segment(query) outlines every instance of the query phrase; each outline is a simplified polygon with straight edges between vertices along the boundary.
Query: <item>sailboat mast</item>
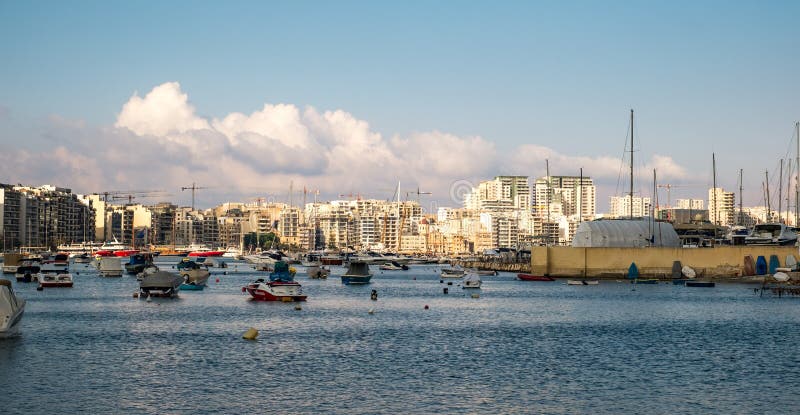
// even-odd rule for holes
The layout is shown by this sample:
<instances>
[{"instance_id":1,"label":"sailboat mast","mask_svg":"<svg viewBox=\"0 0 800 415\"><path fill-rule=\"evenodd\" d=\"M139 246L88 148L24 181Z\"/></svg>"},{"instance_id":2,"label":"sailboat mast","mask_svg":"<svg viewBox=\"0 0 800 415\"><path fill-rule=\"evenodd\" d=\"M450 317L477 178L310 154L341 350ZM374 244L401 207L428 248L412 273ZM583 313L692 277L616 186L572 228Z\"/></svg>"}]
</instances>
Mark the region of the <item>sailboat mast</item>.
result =
<instances>
[{"instance_id":1,"label":"sailboat mast","mask_svg":"<svg viewBox=\"0 0 800 415\"><path fill-rule=\"evenodd\" d=\"M797 171L795 185L795 227L798 223L798 216L800 216L800 154L800 122L796 122L795 126L796 128L796 140L797 144L796 157L796 161L795 165Z\"/></svg>"},{"instance_id":2,"label":"sailboat mast","mask_svg":"<svg viewBox=\"0 0 800 415\"><path fill-rule=\"evenodd\" d=\"M738 225L742 226L744 224L743 215L743 184L742 180L743 173L743 169L740 169L739 185L739 206Z\"/></svg>"},{"instance_id":3,"label":"sailboat mast","mask_svg":"<svg viewBox=\"0 0 800 415\"><path fill-rule=\"evenodd\" d=\"M549 170L549 159L546 159L546 168L547 190L546 204L547 212L547 224L549 227L550 219L550 209L551 187L551 182ZM546 245L550 245L550 236L549 229L545 229L546 233Z\"/></svg>"},{"instance_id":4,"label":"sailboat mast","mask_svg":"<svg viewBox=\"0 0 800 415\"><path fill-rule=\"evenodd\" d=\"M779 189L778 204L778 222L780 223L781 222L782 212L782 191L783 169L783 164L784 160L780 158L780 166L778 184Z\"/></svg>"},{"instance_id":5,"label":"sailboat mast","mask_svg":"<svg viewBox=\"0 0 800 415\"><path fill-rule=\"evenodd\" d=\"M578 190L578 205L579 225L582 221L582 206L583 208L582 199L582 185L583 179L582 166L580 169L580 176Z\"/></svg>"},{"instance_id":6,"label":"sailboat mast","mask_svg":"<svg viewBox=\"0 0 800 415\"><path fill-rule=\"evenodd\" d=\"M791 158L787 158L787 181L786 204L786 210L787 208L786 215L784 223L788 225L790 223L789 218L791 212L790 203L790 192L791 184L792 166L792 162Z\"/></svg>"},{"instance_id":7,"label":"sailboat mast","mask_svg":"<svg viewBox=\"0 0 800 415\"><path fill-rule=\"evenodd\" d=\"M630 111L631 142L630 155L630 191L629 195L630 199L629 212L630 219L633 219L633 202L634 176L633 172L634 166L633 162L634 140L634 111L632 108Z\"/></svg>"},{"instance_id":8,"label":"sailboat mast","mask_svg":"<svg viewBox=\"0 0 800 415\"><path fill-rule=\"evenodd\" d=\"M717 236L717 228L719 224L719 208L717 202L717 195L716 174L715 153L712 153L712 160L713 182L713 190L714 212L714 243L716 242Z\"/></svg>"},{"instance_id":9,"label":"sailboat mast","mask_svg":"<svg viewBox=\"0 0 800 415\"><path fill-rule=\"evenodd\" d=\"M770 200L769 189L768 175L768 171L765 171L765 175L766 179L765 184L765 193L766 203L767 209L766 222L770 222L771 212Z\"/></svg>"}]
</instances>

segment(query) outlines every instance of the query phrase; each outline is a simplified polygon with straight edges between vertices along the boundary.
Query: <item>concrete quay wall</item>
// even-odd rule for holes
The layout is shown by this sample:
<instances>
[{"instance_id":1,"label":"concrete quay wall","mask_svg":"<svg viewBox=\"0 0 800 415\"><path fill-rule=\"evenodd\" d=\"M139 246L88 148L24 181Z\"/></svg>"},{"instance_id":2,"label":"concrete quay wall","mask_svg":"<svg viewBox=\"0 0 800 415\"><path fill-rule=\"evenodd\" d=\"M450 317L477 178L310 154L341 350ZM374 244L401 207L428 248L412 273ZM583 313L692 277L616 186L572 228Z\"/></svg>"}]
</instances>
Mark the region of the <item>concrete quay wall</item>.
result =
<instances>
[{"instance_id":1,"label":"concrete quay wall","mask_svg":"<svg viewBox=\"0 0 800 415\"><path fill-rule=\"evenodd\" d=\"M742 277L744 269L744 259L746 255L752 256L754 260L763 255L768 262L770 255L777 255L784 267L787 255L793 255L798 259L798 247L768 246L722 246L710 248L585 248L563 247L533 247L531 251L531 273L539 275L548 275L554 277L585 277L614 279L627 277L628 269L631 263L635 262L642 277L655 278L670 278L673 261L680 261L682 265L692 267L700 278L715 278L720 279Z\"/></svg>"}]
</instances>

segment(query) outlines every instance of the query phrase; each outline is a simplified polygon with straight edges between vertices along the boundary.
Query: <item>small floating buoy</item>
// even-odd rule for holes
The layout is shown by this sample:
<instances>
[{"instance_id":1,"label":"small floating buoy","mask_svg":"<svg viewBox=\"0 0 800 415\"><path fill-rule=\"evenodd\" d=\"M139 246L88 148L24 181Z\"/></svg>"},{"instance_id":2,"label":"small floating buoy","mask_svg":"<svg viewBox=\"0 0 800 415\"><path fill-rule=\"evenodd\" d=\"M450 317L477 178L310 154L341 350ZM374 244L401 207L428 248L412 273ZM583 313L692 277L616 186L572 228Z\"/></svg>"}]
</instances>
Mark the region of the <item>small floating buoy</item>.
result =
<instances>
[{"instance_id":1,"label":"small floating buoy","mask_svg":"<svg viewBox=\"0 0 800 415\"><path fill-rule=\"evenodd\" d=\"M374 314L374 309L369 309L368 312L368 314Z\"/></svg>"},{"instance_id":2,"label":"small floating buoy","mask_svg":"<svg viewBox=\"0 0 800 415\"><path fill-rule=\"evenodd\" d=\"M43 291L44 287L40 285L38 286L37 286L36 290L39 291Z\"/></svg>"},{"instance_id":3,"label":"small floating buoy","mask_svg":"<svg viewBox=\"0 0 800 415\"><path fill-rule=\"evenodd\" d=\"M370 296L371 300L376 301L378 298L377 290L373 289Z\"/></svg>"},{"instance_id":4,"label":"small floating buoy","mask_svg":"<svg viewBox=\"0 0 800 415\"><path fill-rule=\"evenodd\" d=\"M220 279L218 278L216 278L216 282L219 283L220 281Z\"/></svg>"},{"instance_id":5,"label":"small floating buoy","mask_svg":"<svg viewBox=\"0 0 800 415\"><path fill-rule=\"evenodd\" d=\"M413 277L412 280L416 280L416 277Z\"/></svg>"},{"instance_id":6,"label":"small floating buoy","mask_svg":"<svg viewBox=\"0 0 800 415\"><path fill-rule=\"evenodd\" d=\"M448 294L448 290L449 291L447 287L444 287L443 290L443 294Z\"/></svg>"},{"instance_id":7,"label":"small floating buoy","mask_svg":"<svg viewBox=\"0 0 800 415\"><path fill-rule=\"evenodd\" d=\"M301 305L297 304L299 305L295 305L294 310L298 310L297 311L303 310L302 309Z\"/></svg>"},{"instance_id":8,"label":"small floating buoy","mask_svg":"<svg viewBox=\"0 0 800 415\"><path fill-rule=\"evenodd\" d=\"M448 286L452 286L453 284L450 280L447 284Z\"/></svg>"},{"instance_id":9,"label":"small floating buoy","mask_svg":"<svg viewBox=\"0 0 800 415\"><path fill-rule=\"evenodd\" d=\"M243 335L243 339L248 340L256 340L257 337L259 333L257 329L250 327Z\"/></svg>"},{"instance_id":10,"label":"small floating buoy","mask_svg":"<svg viewBox=\"0 0 800 415\"><path fill-rule=\"evenodd\" d=\"M445 282L441 279L440 278L440 283L444 283Z\"/></svg>"},{"instance_id":11,"label":"small floating buoy","mask_svg":"<svg viewBox=\"0 0 800 415\"><path fill-rule=\"evenodd\" d=\"M227 271L223 271L223 275L227 275Z\"/></svg>"},{"instance_id":12,"label":"small floating buoy","mask_svg":"<svg viewBox=\"0 0 800 415\"><path fill-rule=\"evenodd\" d=\"M146 302L150 302L153 300L148 296L146 300Z\"/></svg>"},{"instance_id":13,"label":"small floating buoy","mask_svg":"<svg viewBox=\"0 0 800 415\"><path fill-rule=\"evenodd\" d=\"M138 292L134 292L133 294L133 298L137 298L139 297L139 293Z\"/></svg>"},{"instance_id":14,"label":"small floating buoy","mask_svg":"<svg viewBox=\"0 0 800 415\"><path fill-rule=\"evenodd\" d=\"M429 308L430 307L426 304L424 307L425 310L428 310Z\"/></svg>"},{"instance_id":15,"label":"small floating buoy","mask_svg":"<svg viewBox=\"0 0 800 415\"><path fill-rule=\"evenodd\" d=\"M474 292L471 296L471 298L475 299L479 298L479 294L475 293Z\"/></svg>"}]
</instances>

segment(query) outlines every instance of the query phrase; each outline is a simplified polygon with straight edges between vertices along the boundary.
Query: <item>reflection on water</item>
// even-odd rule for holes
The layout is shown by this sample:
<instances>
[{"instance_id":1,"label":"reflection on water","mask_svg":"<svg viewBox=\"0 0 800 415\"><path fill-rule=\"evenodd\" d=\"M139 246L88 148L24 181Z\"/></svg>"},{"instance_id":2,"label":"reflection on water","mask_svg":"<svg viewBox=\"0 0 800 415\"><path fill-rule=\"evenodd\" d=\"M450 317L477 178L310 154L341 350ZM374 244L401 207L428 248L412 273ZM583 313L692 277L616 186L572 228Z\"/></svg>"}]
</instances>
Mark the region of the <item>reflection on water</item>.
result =
<instances>
[{"instance_id":1,"label":"reflection on water","mask_svg":"<svg viewBox=\"0 0 800 415\"><path fill-rule=\"evenodd\" d=\"M77 263L74 288L36 291L33 283L15 286L28 303L20 337L0 342L0 384L4 413L115 413L124 412L151 413L513 413L787 413L787 408L798 408L800 398L785 389L798 382L798 299L757 298L746 285L720 284L711 290L669 285L638 286L634 292L626 282L604 282L598 286L567 286L560 282L520 282L511 273L485 279L478 298L471 298L472 291L440 283L436 266L417 266L408 271L378 271L369 286L344 286L340 282L341 267L328 280L309 280L300 272L298 278L309 298L298 312L293 304L252 302L239 289L258 274L244 264L213 272L206 291L182 292L179 299L133 299L138 285L134 277L99 278L93 270ZM257 342L243 341L240 336L251 326L261 331ZM369 300L372 288L379 292L378 302Z\"/></svg>"}]
</instances>

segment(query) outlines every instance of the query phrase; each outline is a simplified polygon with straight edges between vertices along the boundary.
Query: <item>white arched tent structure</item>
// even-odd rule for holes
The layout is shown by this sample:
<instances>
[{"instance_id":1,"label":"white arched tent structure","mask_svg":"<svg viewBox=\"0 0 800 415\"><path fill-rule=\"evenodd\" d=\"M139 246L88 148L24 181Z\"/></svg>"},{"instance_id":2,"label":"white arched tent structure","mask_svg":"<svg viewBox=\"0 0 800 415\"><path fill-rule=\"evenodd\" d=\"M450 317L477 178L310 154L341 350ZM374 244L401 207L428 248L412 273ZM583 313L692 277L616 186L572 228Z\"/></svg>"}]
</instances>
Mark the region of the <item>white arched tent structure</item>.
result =
<instances>
[{"instance_id":1,"label":"white arched tent structure","mask_svg":"<svg viewBox=\"0 0 800 415\"><path fill-rule=\"evenodd\" d=\"M681 247L680 240L672 225L665 222L656 222L647 219L631 220L598 220L580 223L571 242L573 247Z\"/></svg>"}]
</instances>

